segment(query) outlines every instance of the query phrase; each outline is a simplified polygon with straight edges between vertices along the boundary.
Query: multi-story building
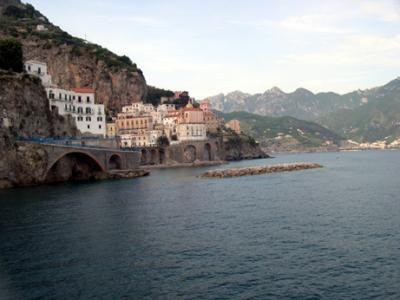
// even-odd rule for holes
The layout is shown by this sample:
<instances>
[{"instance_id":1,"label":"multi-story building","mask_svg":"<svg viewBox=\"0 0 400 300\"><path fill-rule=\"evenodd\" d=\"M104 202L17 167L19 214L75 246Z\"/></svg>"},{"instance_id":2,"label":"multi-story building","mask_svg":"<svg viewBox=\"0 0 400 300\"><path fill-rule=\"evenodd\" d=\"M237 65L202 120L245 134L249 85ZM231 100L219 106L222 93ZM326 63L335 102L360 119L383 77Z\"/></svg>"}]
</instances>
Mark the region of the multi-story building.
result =
<instances>
[{"instance_id":1,"label":"multi-story building","mask_svg":"<svg viewBox=\"0 0 400 300\"><path fill-rule=\"evenodd\" d=\"M194 108L190 103L186 107L180 110L177 120L176 133L177 131L177 137L179 141L194 141L203 140L207 139L206 131L206 127L204 117L204 112L199 108Z\"/></svg>"},{"instance_id":2,"label":"multi-story building","mask_svg":"<svg viewBox=\"0 0 400 300\"><path fill-rule=\"evenodd\" d=\"M60 115L72 115L75 120L78 129L84 134L91 134L105 136L106 132L105 112L104 105L95 103L95 90L88 88L78 88L70 90L62 89L52 84L51 75L48 74L46 63L30 60L25 63L25 68L28 73L39 77L45 87L51 110L57 110Z\"/></svg>"},{"instance_id":3,"label":"multi-story building","mask_svg":"<svg viewBox=\"0 0 400 300\"><path fill-rule=\"evenodd\" d=\"M73 116L76 122L77 127L83 134L106 135L106 126L104 105L95 103L95 93L93 89L87 88L78 88L70 90L66 90L58 88L47 87L46 90L50 104L50 108L53 110L57 109L59 114L64 115L69 114Z\"/></svg>"},{"instance_id":4,"label":"multi-story building","mask_svg":"<svg viewBox=\"0 0 400 300\"><path fill-rule=\"evenodd\" d=\"M152 117L149 115L138 115L134 112L131 112L127 113L120 113L117 115L116 124L118 134L126 134L133 130L141 129L144 130L149 130L153 129L153 124Z\"/></svg>"}]
</instances>

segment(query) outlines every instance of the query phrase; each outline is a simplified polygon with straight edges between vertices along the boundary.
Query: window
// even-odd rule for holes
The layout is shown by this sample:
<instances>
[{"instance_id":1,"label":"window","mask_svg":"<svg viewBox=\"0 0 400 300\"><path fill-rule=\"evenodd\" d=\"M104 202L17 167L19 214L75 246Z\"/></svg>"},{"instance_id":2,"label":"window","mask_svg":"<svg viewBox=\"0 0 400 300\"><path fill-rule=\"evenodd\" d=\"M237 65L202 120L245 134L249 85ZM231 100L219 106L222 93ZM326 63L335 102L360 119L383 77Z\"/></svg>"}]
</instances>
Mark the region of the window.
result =
<instances>
[{"instance_id":1,"label":"window","mask_svg":"<svg viewBox=\"0 0 400 300\"><path fill-rule=\"evenodd\" d=\"M90 103L90 97L88 95L86 101L87 99L87 103Z\"/></svg>"},{"instance_id":2,"label":"window","mask_svg":"<svg viewBox=\"0 0 400 300\"><path fill-rule=\"evenodd\" d=\"M90 129L90 125L87 125L87 129Z\"/></svg>"},{"instance_id":3,"label":"window","mask_svg":"<svg viewBox=\"0 0 400 300\"><path fill-rule=\"evenodd\" d=\"M31 67L32 66L28 65L28 71L31 71Z\"/></svg>"},{"instance_id":4,"label":"window","mask_svg":"<svg viewBox=\"0 0 400 300\"><path fill-rule=\"evenodd\" d=\"M90 114L91 112L91 108L90 107L86 107L86 114Z\"/></svg>"},{"instance_id":5,"label":"window","mask_svg":"<svg viewBox=\"0 0 400 300\"><path fill-rule=\"evenodd\" d=\"M78 96L78 102L81 103L82 102L81 97L82 96Z\"/></svg>"},{"instance_id":6,"label":"window","mask_svg":"<svg viewBox=\"0 0 400 300\"><path fill-rule=\"evenodd\" d=\"M102 121L102 117L97 117L97 121L101 122Z\"/></svg>"},{"instance_id":7,"label":"window","mask_svg":"<svg viewBox=\"0 0 400 300\"><path fill-rule=\"evenodd\" d=\"M82 107L78 107L77 111L79 112L77 113L83 113L83 108Z\"/></svg>"},{"instance_id":8,"label":"window","mask_svg":"<svg viewBox=\"0 0 400 300\"><path fill-rule=\"evenodd\" d=\"M86 121L91 121L91 117L86 117Z\"/></svg>"},{"instance_id":9,"label":"window","mask_svg":"<svg viewBox=\"0 0 400 300\"><path fill-rule=\"evenodd\" d=\"M59 94L59 98L61 101L62 97L62 94L60 92Z\"/></svg>"},{"instance_id":10,"label":"window","mask_svg":"<svg viewBox=\"0 0 400 300\"><path fill-rule=\"evenodd\" d=\"M101 127L103 126L99 125L99 129L103 128Z\"/></svg>"},{"instance_id":11,"label":"window","mask_svg":"<svg viewBox=\"0 0 400 300\"><path fill-rule=\"evenodd\" d=\"M41 69L42 68L38 67L38 74L41 74Z\"/></svg>"}]
</instances>

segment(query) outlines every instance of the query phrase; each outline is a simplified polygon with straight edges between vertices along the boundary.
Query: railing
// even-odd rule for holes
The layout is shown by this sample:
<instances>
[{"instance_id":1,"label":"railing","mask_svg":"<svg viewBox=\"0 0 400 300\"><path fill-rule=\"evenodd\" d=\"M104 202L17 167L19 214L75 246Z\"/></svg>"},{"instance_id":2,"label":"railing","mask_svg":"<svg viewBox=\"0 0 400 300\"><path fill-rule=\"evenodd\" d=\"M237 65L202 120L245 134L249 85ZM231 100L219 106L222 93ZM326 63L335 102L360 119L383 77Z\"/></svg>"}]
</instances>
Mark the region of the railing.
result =
<instances>
[{"instance_id":1,"label":"railing","mask_svg":"<svg viewBox=\"0 0 400 300\"><path fill-rule=\"evenodd\" d=\"M94 149L115 150L129 152L135 151L140 151L140 148L135 147L131 148L120 148L122 147L116 148L109 147L94 145L89 145L85 143L87 142L99 140L114 140L112 139L106 139L98 137L84 138L34 138L18 137L17 140L20 141L39 143L41 144L56 145L67 147L72 147L83 148Z\"/></svg>"}]
</instances>

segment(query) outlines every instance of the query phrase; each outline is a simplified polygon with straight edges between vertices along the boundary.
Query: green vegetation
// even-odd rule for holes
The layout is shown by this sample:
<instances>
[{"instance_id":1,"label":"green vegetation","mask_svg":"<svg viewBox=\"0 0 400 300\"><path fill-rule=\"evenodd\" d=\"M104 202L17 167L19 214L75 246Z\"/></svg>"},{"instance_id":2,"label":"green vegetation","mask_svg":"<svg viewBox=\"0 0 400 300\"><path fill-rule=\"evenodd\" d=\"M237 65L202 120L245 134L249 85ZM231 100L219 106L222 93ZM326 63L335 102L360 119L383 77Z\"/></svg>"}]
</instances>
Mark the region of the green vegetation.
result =
<instances>
[{"instance_id":1,"label":"green vegetation","mask_svg":"<svg viewBox=\"0 0 400 300\"><path fill-rule=\"evenodd\" d=\"M169 141L167 137L165 136L160 136L157 140L157 145L160 147L164 147L169 146Z\"/></svg>"},{"instance_id":2,"label":"green vegetation","mask_svg":"<svg viewBox=\"0 0 400 300\"><path fill-rule=\"evenodd\" d=\"M72 36L58 27L49 22L47 18L38 11L30 4L24 5L11 5L5 8L3 14L0 18L0 30L3 35L10 36L20 40L29 38L41 41L41 45L43 49L49 49L63 45L71 46L71 55L76 57L87 54L95 58L97 62L102 61L110 68L115 70L122 69L126 69L133 72L137 72L142 75L142 71L138 69L136 64L132 62L130 58L124 55L119 56L100 46ZM37 25L45 25L46 31L37 31Z\"/></svg>"},{"instance_id":3,"label":"green vegetation","mask_svg":"<svg viewBox=\"0 0 400 300\"><path fill-rule=\"evenodd\" d=\"M331 141L334 143L338 143L342 138L337 134L315 123L301 120L291 117L277 117L279 118L257 115L245 112L235 112L226 114L217 112L222 117L227 121L234 119L240 120L243 131L261 142L261 145L266 144L269 139L275 138L281 136L290 136L304 146L309 146L314 147L322 145L327 141ZM251 144L256 144L257 142L252 140L248 139Z\"/></svg>"},{"instance_id":4,"label":"green vegetation","mask_svg":"<svg viewBox=\"0 0 400 300\"><path fill-rule=\"evenodd\" d=\"M0 41L0 69L8 70L16 72L22 72L24 67L23 64L23 56L22 47L21 43L14 39L4 39Z\"/></svg>"},{"instance_id":5,"label":"green vegetation","mask_svg":"<svg viewBox=\"0 0 400 300\"><path fill-rule=\"evenodd\" d=\"M174 96L174 92L172 91L159 88L151 86L147 86L147 94L145 100L146 103L150 103L154 105L154 106L158 106L160 103L161 96L162 97L172 97Z\"/></svg>"}]
</instances>

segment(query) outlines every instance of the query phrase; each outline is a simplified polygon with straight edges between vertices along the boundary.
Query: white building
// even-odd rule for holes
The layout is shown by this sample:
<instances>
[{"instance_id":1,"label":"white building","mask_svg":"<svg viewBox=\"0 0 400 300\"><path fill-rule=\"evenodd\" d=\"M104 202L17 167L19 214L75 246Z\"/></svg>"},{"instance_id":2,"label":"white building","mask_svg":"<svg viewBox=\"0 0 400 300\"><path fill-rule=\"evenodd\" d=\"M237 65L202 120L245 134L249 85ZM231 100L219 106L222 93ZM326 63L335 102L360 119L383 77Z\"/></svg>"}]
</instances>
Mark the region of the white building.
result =
<instances>
[{"instance_id":1,"label":"white building","mask_svg":"<svg viewBox=\"0 0 400 300\"><path fill-rule=\"evenodd\" d=\"M63 115L70 114L74 117L77 127L83 134L106 135L106 122L104 105L100 104L95 104L95 94L93 89L85 88L76 88L71 91L57 88L46 88L46 90L50 104L51 109L57 109L59 114Z\"/></svg>"},{"instance_id":2,"label":"white building","mask_svg":"<svg viewBox=\"0 0 400 300\"><path fill-rule=\"evenodd\" d=\"M52 80L51 75L48 74L47 65L46 63L41 62L33 60L29 60L25 62L25 69L27 73L38 77L41 79L42 83L45 87L51 86L52 82Z\"/></svg>"},{"instance_id":3,"label":"white building","mask_svg":"<svg viewBox=\"0 0 400 300\"><path fill-rule=\"evenodd\" d=\"M47 72L47 64L32 60L25 63L25 67L28 73L39 77L45 87L51 110L57 109L60 115L72 115L76 122L77 128L84 134L91 134L105 136L106 134L106 121L104 105L95 103L95 92L93 89L85 88L78 88L70 90L62 89L52 85L51 77Z\"/></svg>"}]
</instances>

